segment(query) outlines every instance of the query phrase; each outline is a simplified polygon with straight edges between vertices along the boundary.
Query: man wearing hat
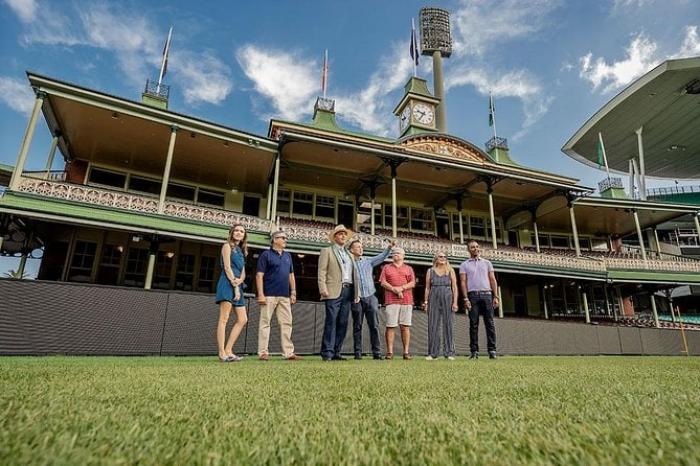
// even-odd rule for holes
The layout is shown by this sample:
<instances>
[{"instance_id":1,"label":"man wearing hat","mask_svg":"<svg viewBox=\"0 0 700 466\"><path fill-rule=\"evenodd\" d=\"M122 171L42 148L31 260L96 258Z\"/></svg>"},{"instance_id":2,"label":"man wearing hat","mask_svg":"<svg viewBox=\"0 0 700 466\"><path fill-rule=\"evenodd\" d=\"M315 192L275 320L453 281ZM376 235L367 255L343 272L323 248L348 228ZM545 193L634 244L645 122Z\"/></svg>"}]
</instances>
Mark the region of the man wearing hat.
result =
<instances>
[{"instance_id":1,"label":"man wearing hat","mask_svg":"<svg viewBox=\"0 0 700 466\"><path fill-rule=\"evenodd\" d=\"M337 360L346 360L340 355L347 328L351 305L359 298L359 280L352 256L344 247L351 232L343 225L337 225L329 234L330 246L321 250L318 265L318 285L321 297L325 304L325 319L321 350L321 356L324 361Z\"/></svg>"}]
</instances>

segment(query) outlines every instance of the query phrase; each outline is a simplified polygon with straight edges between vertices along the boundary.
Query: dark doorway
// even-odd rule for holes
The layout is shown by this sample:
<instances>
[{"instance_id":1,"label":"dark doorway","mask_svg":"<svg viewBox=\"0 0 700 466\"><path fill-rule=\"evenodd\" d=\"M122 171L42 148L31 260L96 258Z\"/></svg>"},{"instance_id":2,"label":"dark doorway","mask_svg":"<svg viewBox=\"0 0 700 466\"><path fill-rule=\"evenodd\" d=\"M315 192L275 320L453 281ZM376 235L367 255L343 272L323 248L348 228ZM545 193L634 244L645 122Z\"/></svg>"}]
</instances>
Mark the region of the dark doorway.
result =
<instances>
[{"instance_id":1,"label":"dark doorway","mask_svg":"<svg viewBox=\"0 0 700 466\"><path fill-rule=\"evenodd\" d=\"M450 239L449 222L449 217L445 215L437 215L436 218L437 235L439 238L443 238Z\"/></svg>"},{"instance_id":2,"label":"dark doorway","mask_svg":"<svg viewBox=\"0 0 700 466\"><path fill-rule=\"evenodd\" d=\"M338 202L338 223L344 225L348 228L354 228L354 219L355 215L354 211L354 207L352 203Z\"/></svg>"},{"instance_id":3,"label":"dark doorway","mask_svg":"<svg viewBox=\"0 0 700 466\"><path fill-rule=\"evenodd\" d=\"M259 216L261 198L254 196L244 195L243 202L243 214L248 215L255 216Z\"/></svg>"},{"instance_id":4,"label":"dark doorway","mask_svg":"<svg viewBox=\"0 0 700 466\"><path fill-rule=\"evenodd\" d=\"M518 232L509 230L508 233L508 241L510 246L519 247L518 240Z\"/></svg>"}]
</instances>

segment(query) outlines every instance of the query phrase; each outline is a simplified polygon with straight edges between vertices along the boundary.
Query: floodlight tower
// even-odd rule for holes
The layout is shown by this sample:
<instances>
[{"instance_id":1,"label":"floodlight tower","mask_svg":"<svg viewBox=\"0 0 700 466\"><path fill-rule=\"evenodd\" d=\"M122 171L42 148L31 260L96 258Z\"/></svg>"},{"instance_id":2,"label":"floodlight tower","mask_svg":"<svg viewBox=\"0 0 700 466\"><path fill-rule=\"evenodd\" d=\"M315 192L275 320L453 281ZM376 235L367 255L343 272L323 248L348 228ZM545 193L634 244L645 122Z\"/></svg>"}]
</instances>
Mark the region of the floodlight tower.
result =
<instances>
[{"instance_id":1,"label":"floodlight tower","mask_svg":"<svg viewBox=\"0 0 700 466\"><path fill-rule=\"evenodd\" d=\"M442 133L447 133L446 106L444 92L444 84L442 66L442 57L450 57L452 50L452 43L450 25L449 12L443 9L430 7L424 7L420 11L421 54L425 55L432 56L433 60L434 88L434 96L441 100L437 106L436 121L437 130Z\"/></svg>"}]
</instances>

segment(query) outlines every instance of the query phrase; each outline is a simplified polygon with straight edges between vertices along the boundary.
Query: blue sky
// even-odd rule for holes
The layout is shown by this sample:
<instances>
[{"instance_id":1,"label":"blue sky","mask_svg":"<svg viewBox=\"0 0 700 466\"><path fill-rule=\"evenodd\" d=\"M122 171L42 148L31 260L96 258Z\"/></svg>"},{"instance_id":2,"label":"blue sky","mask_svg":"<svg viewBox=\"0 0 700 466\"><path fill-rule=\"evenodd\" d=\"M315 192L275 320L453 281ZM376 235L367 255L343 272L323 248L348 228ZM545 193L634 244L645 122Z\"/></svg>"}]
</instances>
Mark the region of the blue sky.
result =
<instances>
[{"instance_id":1,"label":"blue sky","mask_svg":"<svg viewBox=\"0 0 700 466\"><path fill-rule=\"evenodd\" d=\"M130 1L0 0L0 137L3 142L0 163L14 164L33 98L24 73L26 69L137 101L146 78L157 78L160 57L169 25L175 26L166 82L172 86L170 109L255 133L266 134L270 117L309 121L319 87L323 50L330 49L329 97L335 98L340 123L347 127L380 135L397 136L398 126L392 111L411 72L409 49L410 23L422 6L437 6L450 10L455 53L445 63L449 132L481 146L491 135L487 117L487 94L492 89L496 98L498 135L508 137L513 158L521 164L579 178L582 184L594 187L603 174L571 160L559 150L563 144L583 122L627 84L668 57L700 56L700 5L698 0L601 0L597 1L527 0L459 0L426 2L413 0L251 1ZM50 138L43 124L32 147L28 168L43 168ZM422 59L418 73L433 85L429 59ZM649 186L669 184L649 182Z\"/></svg>"},{"instance_id":2,"label":"blue sky","mask_svg":"<svg viewBox=\"0 0 700 466\"><path fill-rule=\"evenodd\" d=\"M0 0L0 62L0 136L4 142L0 162L13 164L33 100L23 72L29 70L136 100L146 79L157 77L160 56L169 25L175 26L167 82L172 85L171 109L264 135L270 117L308 121L319 86L323 49L330 49L330 97L335 98L341 124L375 134L396 136L399 128L391 112L411 71L408 45L411 19L423 5L440 6L452 12L454 55L445 62L449 132L480 145L491 136L487 121L487 92L492 89L496 98L498 135L509 138L513 157L522 164L581 178L583 184L594 185L602 175L571 160L558 149L591 114L635 78L668 57L700 55L700 5L694 0L615 0L587 1L503 0L456 0L429 3L407 0L213 2L199 3L174 1L124 2L84 1ZM33 148L30 166L42 167L48 135L41 133ZM422 59L418 74L432 82L429 59Z\"/></svg>"}]
</instances>

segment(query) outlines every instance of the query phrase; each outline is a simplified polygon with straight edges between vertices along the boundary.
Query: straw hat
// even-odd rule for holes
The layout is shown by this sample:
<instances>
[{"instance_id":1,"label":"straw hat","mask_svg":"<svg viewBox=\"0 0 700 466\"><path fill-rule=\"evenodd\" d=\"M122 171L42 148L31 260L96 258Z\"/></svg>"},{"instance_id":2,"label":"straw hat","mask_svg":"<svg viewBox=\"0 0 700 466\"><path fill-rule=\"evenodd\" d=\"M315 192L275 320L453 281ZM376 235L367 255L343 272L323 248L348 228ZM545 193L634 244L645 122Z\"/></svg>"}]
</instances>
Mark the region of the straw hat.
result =
<instances>
[{"instance_id":1,"label":"straw hat","mask_svg":"<svg viewBox=\"0 0 700 466\"><path fill-rule=\"evenodd\" d=\"M343 224L339 224L330 232L329 233L328 237L329 241L333 242L336 234L337 234L341 232L345 232L349 238L350 237L351 237L353 233L350 229L346 228Z\"/></svg>"}]
</instances>

